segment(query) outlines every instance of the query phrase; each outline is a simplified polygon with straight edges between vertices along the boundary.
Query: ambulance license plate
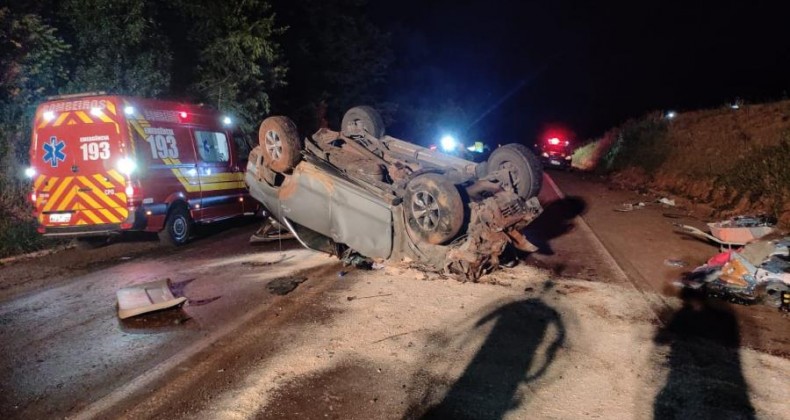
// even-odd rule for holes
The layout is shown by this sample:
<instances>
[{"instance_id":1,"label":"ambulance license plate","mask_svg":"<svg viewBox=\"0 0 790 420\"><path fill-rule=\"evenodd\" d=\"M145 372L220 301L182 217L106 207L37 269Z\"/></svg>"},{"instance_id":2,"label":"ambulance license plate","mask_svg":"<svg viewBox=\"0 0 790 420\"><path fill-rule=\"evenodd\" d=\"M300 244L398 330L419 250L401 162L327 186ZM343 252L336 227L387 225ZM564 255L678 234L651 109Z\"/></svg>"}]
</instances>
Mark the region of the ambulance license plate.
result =
<instances>
[{"instance_id":1,"label":"ambulance license plate","mask_svg":"<svg viewBox=\"0 0 790 420\"><path fill-rule=\"evenodd\" d=\"M550 160L550 164L558 166L561 165L561 162L557 160L552 160L554 159Z\"/></svg>"},{"instance_id":2,"label":"ambulance license plate","mask_svg":"<svg viewBox=\"0 0 790 420\"><path fill-rule=\"evenodd\" d=\"M49 222L52 223L67 223L70 221L71 217L71 213L53 213L49 215Z\"/></svg>"}]
</instances>

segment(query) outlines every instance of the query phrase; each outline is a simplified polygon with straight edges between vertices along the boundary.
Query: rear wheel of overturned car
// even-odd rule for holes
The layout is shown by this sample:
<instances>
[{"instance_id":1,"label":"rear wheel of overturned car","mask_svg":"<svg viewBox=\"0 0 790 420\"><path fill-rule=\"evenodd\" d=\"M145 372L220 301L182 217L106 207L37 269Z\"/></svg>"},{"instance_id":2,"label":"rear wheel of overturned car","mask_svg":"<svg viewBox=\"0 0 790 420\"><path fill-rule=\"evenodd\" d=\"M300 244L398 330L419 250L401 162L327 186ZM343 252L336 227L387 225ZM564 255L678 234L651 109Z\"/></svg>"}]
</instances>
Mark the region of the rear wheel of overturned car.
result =
<instances>
[{"instance_id":1,"label":"rear wheel of overturned car","mask_svg":"<svg viewBox=\"0 0 790 420\"><path fill-rule=\"evenodd\" d=\"M503 186L507 190L511 190L524 199L528 199L537 196L541 190L543 173L542 165L535 156L526 146L519 144L508 144L495 149L488 160L488 173L504 169L508 174L506 178L500 180Z\"/></svg>"},{"instance_id":2,"label":"rear wheel of overturned car","mask_svg":"<svg viewBox=\"0 0 790 420\"><path fill-rule=\"evenodd\" d=\"M162 243L169 246L180 246L186 244L191 234L192 230L193 224L186 205L178 204L171 209L166 219L164 229L158 233L159 238Z\"/></svg>"},{"instance_id":3,"label":"rear wheel of overturned car","mask_svg":"<svg viewBox=\"0 0 790 420\"><path fill-rule=\"evenodd\" d=\"M345 113L341 123L341 131L344 136L352 136L359 132L360 128L375 138L381 138L385 132L383 121L379 113L373 108L369 106L357 106L350 109Z\"/></svg>"},{"instance_id":4,"label":"rear wheel of overturned car","mask_svg":"<svg viewBox=\"0 0 790 420\"><path fill-rule=\"evenodd\" d=\"M446 243L455 237L461 229L464 219L464 203L458 190L454 184L439 174L424 174L418 176L409 182L404 202L407 221L407 228L412 235L425 242L436 245Z\"/></svg>"},{"instance_id":5,"label":"rear wheel of overturned car","mask_svg":"<svg viewBox=\"0 0 790 420\"><path fill-rule=\"evenodd\" d=\"M273 171L282 173L291 171L300 160L302 146L296 125L292 120L284 116L274 116L265 119L261 124L259 131L259 140L264 158L264 164Z\"/></svg>"}]
</instances>

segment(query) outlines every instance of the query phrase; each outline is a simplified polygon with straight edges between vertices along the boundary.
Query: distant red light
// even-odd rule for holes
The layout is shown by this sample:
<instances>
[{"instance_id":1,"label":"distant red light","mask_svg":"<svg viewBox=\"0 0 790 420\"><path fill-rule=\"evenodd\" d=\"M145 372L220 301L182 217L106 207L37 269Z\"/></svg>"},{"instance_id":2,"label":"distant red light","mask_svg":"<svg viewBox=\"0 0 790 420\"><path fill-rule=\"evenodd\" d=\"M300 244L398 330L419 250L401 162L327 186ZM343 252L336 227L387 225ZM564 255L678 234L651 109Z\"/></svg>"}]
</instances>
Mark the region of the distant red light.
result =
<instances>
[{"instance_id":1,"label":"distant red light","mask_svg":"<svg viewBox=\"0 0 790 420\"><path fill-rule=\"evenodd\" d=\"M548 143L552 145L556 145L560 144L560 139L555 137L553 138L548 139Z\"/></svg>"},{"instance_id":2,"label":"distant red light","mask_svg":"<svg viewBox=\"0 0 790 420\"><path fill-rule=\"evenodd\" d=\"M183 111L179 112L179 115L181 119L186 119L188 116L187 112Z\"/></svg>"}]
</instances>

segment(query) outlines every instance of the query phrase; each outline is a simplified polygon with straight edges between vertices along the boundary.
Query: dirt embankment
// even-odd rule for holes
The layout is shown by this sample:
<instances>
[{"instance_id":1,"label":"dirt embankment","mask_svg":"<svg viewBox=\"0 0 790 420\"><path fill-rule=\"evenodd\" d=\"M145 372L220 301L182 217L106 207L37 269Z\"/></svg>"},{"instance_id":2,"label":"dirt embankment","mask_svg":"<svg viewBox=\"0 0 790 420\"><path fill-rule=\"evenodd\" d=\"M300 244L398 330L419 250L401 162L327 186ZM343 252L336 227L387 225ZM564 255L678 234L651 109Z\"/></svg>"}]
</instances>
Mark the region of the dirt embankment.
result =
<instances>
[{"instance_id":1,"label":"dirt embankment","mask_svg":"<svg viewBox=\"0 0 790 420\"><path fill-rule=\"evenodd\" d=\"M706 211L712 217L727 217L732 215L752 213L764 213L776 215L785 227L790 226L790 100L765 104L745 105L737 109L726 107L715 109L679 113L671 120L656 113L628 122L608 132L600 139L578 150L574 156L574 165L584 169L595 169L609 174L612 180L626 187L651 189L659 194L672 196L684 204Z\"/></svg>"}]
</instances>

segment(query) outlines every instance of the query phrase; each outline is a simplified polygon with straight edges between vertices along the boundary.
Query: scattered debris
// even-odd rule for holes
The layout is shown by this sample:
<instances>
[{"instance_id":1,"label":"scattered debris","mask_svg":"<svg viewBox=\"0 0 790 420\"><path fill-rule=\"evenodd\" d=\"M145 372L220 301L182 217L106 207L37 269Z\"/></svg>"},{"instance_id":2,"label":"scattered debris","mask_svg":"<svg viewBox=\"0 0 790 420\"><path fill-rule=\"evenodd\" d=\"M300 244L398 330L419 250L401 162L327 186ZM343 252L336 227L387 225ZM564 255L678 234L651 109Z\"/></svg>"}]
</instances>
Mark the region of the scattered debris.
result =
<instances>
[{"instance_id":1,"label":"scattered debris","mask_svg":"<svg viewBox=\"0 0 790 420\"><path fill-rule=\"evenodd\" d=\"M421 331L423 329L421 328L415 330L391 335L376 341L372 342L372 344L376 344L390 339L395 338L406 335Z\"/></svg>"},{"instance_id":2,"label":"scattered debris","mask_svg":"<svg viewBox=\"0 0 790 420\"><path fill-rule=\"evenodd\" d=\"M342 270L338 272L338 277L340 278L344 277L347 273L347 271Z\"/></svg>"},{"instance_id":3,"label":"scattered debris","mask_svg":"<svg viewBox=\"0 0 790 420\"><path fill-rule=\"evenodd\" d=\"M252 243L262 243L276 241L293 239L294 237L292 233L288 229L272 218L267 218L259 229L250 237L249 242Z\"/></svg>"},{"instance_id":4,"label":"scattered debris","mask_svg":"<svg viewBox=\"0 0 790 420\"><path fill-rule=\"evenodd\" d=\"M673 199L669 199L665 197L664 197L657 200L658 203L668 206L672 206L672 207L676 206L675 200Z\"/></svg>"},{"instance_id":5,"label":"scattered debris","mask_svg":"<svg viewBox=\"0 0 790 420\"><path fill-rule=\"evenodd\" d=\"M347 299L348 301L359 300L364 299L381 297L392 296L392 292L387 294L381 294L377 295L365 296L357 298L356 296L348 296Z\"/></svg>"},{"instance_id":6,"label":"scattered debris","mask_svg":"<svg viewBox=\"0 0 790 420\"><path fill-rule=\"evenodd\" d=\"M371 259L349 248L345 250L341 257L341 260L344 266L354 266L352 267L368 270L372 269L374 263Z\"/></svg>"},{"instance_id":7,"label":"scattered debris","mask_svg":"<svg viewBox=\"0 0 790 420\"><path fill-rule=\"evenodd\" d=\"M668 213L662 213L662 216L667 218L676 219L689 219L698 220L699 218L695 216L690 214L676 213L672 213L666 212Z\"/></svg>"},{"instance_id":8,"label":"scattered debris","mask_svg":"<svg viewBox=\"0 0 790 420\"><path fill-rule=\"evenodd\" d=\"M684 267L688 265L685 261L678 259L665 259L664 261L664 265L672 267Z\"/></svg>"},{"instance_id":9,"label":"scattered debris","mask_svg":"<svg viewBox=\"0 0 790 420\"><path fill-rule=\"evenodd\" d=\"M637 203L626 203L622 204L622 206L615 209L615 211L624 212L628 212L632 211L636 209L642 209L646 206L644 202L639 202Z\"/></svg>"},{"instance_id":10,"label":"scattered debris","mask_svg":"<svg viewBox=\"0 0 790 420\"><path fill-rule=\"evenodd\" d=\"M281 254L279 258L275 260L271 261L244 261L240 264L252 267L260 267L273 265L293 258L293 256L288 256L285 254Z\"/></svg>"},{"instance_id":11,"label":"scattered debris","mask_svg":"<svg viewBox=\"0 0 790 420\"><path fill-rule=\"evenodd\" d=\"M117 291L118 311L118 315L120 319L124 319L146 313L180 306L186 302L187 298L183 296L176 297L170 287L170 278L162 280L159 280L123 288Z\"/></svg>"},{"instance_id":12,"label":"scattered debris","mask_svg":"<svg viewBox=\"0 0 790 420\"><path fill-rule=\"evenodd\" d=\"M371 269L374 270L378 270L383 269L385 268L385 264L376 262L374 262L373 264L372 262Z\"/></svg>"},{"instance_id":13,"label":"scattered debris","mask_svg":"<svg viewBox=\"0 0 790 420\"><path fill-rule=\"evenodd\" d=\"M726 220L717 222L707 223L711 233L706 233L695 227L681 224L675 224L682 233L686 233L697 238L714 242L726 247L741 246L754 240L762 238L769 234L776 232L776 219L765 216L739 216Z\"/></svg>"},{"instance_id":14,"label":"scattered debris","mask_svg":"<svg viewBox=\"0 0 790 420\"><path fill-rule=\"evenodd\" d=\"M765 236L774 232L777 219L763 215L758 216L739 216L723 221L708 224L713 236L728 242L740 242L745 243Z\"/></svg>"},{"instance_id":15,"label":"scattered debris","mask_svg":"<svg viewBox=\"0 0 790 420\"><path fill-rule=\"evenodd\" d=\"M761 302L771 306L786 310L790 309L790 236L781 239L769 240L759 240L748 244L739 251L729 251L715 255L705 264L686 274L681 282L683 286L695 289L704 289L712 295L725 297L735 302L744 304Z\"/></svg>"},{"instance_id":16,"label":"scattered debris","mask_svg":"<svg viewBox=\"0 0 790 420\"><path fill-rule=\"evenodd\" d=\"M187 303L190 307L193 306L201 306L215 301L221 298L221 296L214 296L214 297L202 299L188 299Z\"/></svg>"},{"instance_id":17,"label":"scattered debris","mask_svg":"<svg viewBox=\"0 0 790 420\"><path fill-rule=\"evenodd\" d=\"M285 295L289 293L294 290L297 286L308 279L305 277L299 277L291 276L293 277L288 277L273 279L267 284L267 288L270 293L277 295Z\"/></svg>"}]
</instances>

